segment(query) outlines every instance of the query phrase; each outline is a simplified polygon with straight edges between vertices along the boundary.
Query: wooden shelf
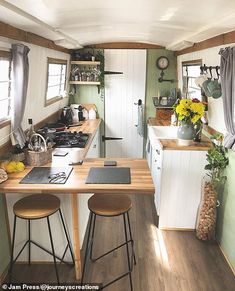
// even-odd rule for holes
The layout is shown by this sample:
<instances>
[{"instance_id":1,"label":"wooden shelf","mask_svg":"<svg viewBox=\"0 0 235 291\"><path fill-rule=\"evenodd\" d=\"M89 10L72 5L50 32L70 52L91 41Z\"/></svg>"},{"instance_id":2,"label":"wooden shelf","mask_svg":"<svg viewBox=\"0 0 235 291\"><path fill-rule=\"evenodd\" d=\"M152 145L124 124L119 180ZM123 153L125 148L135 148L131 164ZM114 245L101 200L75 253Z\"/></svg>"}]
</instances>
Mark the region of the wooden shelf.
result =
<instances>
[{"instance_id":1,"label":"wooden shelf","mask_svg":"<svg viewBox=\"0 0 235 291\"><path fill-rule=\"evenodd\" d=\"M72 66L73 64L80 65L100 65L100 61L71 61Z\"/></svg>"},{"instance_id":2,"label":"wooden shelf","mask_svg":"<svg viewBox=\"0 0 235 291\"><path fill-rule=\"evenodd\" d=\"M69 84L73 85L71 84L84 85L100 85L100 82L88 81L69 81Z\"/></svg>"}]
</instances>

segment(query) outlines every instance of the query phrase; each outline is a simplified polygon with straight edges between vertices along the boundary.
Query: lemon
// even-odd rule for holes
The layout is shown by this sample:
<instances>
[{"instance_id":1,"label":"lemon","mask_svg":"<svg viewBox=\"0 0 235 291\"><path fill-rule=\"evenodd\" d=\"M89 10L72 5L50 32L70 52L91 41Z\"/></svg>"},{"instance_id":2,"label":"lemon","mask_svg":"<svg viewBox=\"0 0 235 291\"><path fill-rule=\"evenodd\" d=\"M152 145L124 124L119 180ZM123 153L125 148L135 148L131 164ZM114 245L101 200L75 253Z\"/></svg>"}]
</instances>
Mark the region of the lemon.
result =
<instances>
[{"instance_id":1,"label":"lemon","mask_svg":"<svg viewBox=\"0 0 235 291\"><path fill-rule=\"evenodd\" d=\"M9 173L20 172L24 170L25 168L25 164L24 166L23 162L20 162L10 161L8 164L4 165L6 172Z\"/></svg>"},{"instance_id":2,"label":"lemon","mask_svg":"<svg viewBox=\"0 0 235 291\"><path fill-rule=\"evenodd\" d=\"M16 164L16 168L18 172L20 172L24 170L25 168L25 166L23 162L17 162Z\"/></svg>"},{"instance_id":3,"label":"lemon","mask_svg":"<svg viewBox=\"0 0 235 291\"><path fill-rule=\"evenodd\" d=\"M8 163L5 167L6 172L8 173L12 173L16 171L15 165L10 162L11 163Z\"/></svg>"}]
</instances>

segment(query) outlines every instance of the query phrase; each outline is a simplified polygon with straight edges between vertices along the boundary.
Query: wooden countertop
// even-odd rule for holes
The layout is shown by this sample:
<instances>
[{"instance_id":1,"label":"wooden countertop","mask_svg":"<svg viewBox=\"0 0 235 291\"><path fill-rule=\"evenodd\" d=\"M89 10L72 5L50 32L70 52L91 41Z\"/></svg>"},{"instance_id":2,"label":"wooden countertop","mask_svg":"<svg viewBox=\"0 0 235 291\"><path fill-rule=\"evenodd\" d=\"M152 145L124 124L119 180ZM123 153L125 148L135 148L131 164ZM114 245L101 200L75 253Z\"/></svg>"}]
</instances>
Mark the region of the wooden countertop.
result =
<instances>
[{"instance_id":1,"label":"wooden countertop","mask_svg":"<svg viewBox=\"0 0 235 291\"><path fill-rule=\"evenodd\" d=\"M118 167L130 167L131 171L131 184L85 184L86 178L91 167L102 167L105 159L85 159L83 165L73 166L73 171L65 184L55 185L57 184L20 184L21 179L33 168L28 166L23 172L9 174L8 180L0 184L0 193L66 193L70 194L81 193L105 193L128 194L154 194L154 187L150 171L146 159L126 159L115 158ZM44 166L53 166L53 162Z\"/></svg>"},{"instance_id":2,"label":"wooden countertop","mask_svg":"<svg viewBox=\"0 0 235 291\"><path fill-rule=\"evenodd\" d=\"M183 146L178 144L178 140L176 139L160 139L159 142L163 150L176 150L201 151L206 151L211 148L212 144L210 140L206 136L202 135L202 139L201 142L193 142L191 145L187 146Z\"/></svg>"},{"instance_id":3,"label":"wooden countertop","mask_svg":"<svg viewBox=\"0 0 235 291\"><path fill-rule=\"evenodd\" d=\"M165 150L180 150L199 151L206 151L212 147L212 144L209 138L204 135L202 135L202 139L201 142L193 142L191 145L187 146L183 146L178 144L178 140L176 139L155 139L160 142L159 143L162 149ZM149 118L148 121L148 125L151 126L164 126L164 125L159 123L159 121L155 118Z\"/></svg>"},{"instance_id":4,"label":"wooden countertop","mask_svg":"<svg viewBox=\"0 0 235 291\"><path fill-rule=\"evenodd\" d=\"M79 132L80 131L91 134L91 136L88 141L88 142L83 150L83 157L85 157L89 149L95 135L99 128L101 121L101 119L96 119L92 120L89 120L83 121L81 126L73 127L70 128L65 131L71 131L71 132L75 131ZM68 147L67 150L69 150Z\"/></svg>"},{"instance_id":5,"label":"wooden countertop","mask_svg":"<svg viewBox=\"0 0 235 291\"><path fill-rule=\"evenodd\" d=\"M161 120L157 120L157 118L148 118L148 125L153 126L166 126L166 122Z\"/></svg>"}]
</instances>

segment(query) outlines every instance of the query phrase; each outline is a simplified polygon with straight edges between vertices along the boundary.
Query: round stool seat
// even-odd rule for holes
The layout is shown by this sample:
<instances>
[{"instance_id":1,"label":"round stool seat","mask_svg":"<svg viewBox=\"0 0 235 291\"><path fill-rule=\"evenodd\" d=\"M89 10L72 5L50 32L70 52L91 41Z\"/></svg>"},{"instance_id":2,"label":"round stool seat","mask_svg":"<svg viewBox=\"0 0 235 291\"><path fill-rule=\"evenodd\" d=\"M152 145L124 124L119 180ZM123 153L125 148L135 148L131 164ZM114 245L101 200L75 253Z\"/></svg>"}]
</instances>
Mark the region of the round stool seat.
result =
<instances>
[{"instance_id":1,"label":"round stool seat","mask_svg":"<svg viewBox=\"0 0 235 291\"><path fill-rule=\"evenodd\" d=\"M43 218L49 216L59 210L60 206L60 200L56 196L49 194L35 194L23 198L19 200L14 204L13 208L14 214L18 217L25 219L38 219Z\"/></svg>"},{"instance_id":2,"label":"round stool seat","mask_svg":"<svg viewBox=\"0 0 235 291\"><path fill-rule=\"evenodd\" d=\"M131 209L132 205L131 201L129 197L124 195L116 195L100 194L96 194L98 195L93 195L88 201L88 207L90 211L97 215L104 216L117 216L125 213Z\"/></svg>"}]
</instances>

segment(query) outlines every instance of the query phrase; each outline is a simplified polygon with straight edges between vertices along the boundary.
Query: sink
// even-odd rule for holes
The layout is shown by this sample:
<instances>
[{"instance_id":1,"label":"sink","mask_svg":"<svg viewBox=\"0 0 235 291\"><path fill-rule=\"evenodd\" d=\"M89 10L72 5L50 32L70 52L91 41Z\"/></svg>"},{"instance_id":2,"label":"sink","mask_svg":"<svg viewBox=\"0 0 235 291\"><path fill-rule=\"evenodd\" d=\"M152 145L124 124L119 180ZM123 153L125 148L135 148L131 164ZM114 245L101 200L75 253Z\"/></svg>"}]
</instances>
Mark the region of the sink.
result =
<instances>
[{"instance_id":1,"label":"sink","mask_svg":"<svg viewBox=\"0 0 235 291\"><path fill-rule=\"evenodd\" d=\"M153 139L175 139L177 138L177 134L178 126L149 126L149 136L150 140Z\"/></svg>"}]
</instances>

